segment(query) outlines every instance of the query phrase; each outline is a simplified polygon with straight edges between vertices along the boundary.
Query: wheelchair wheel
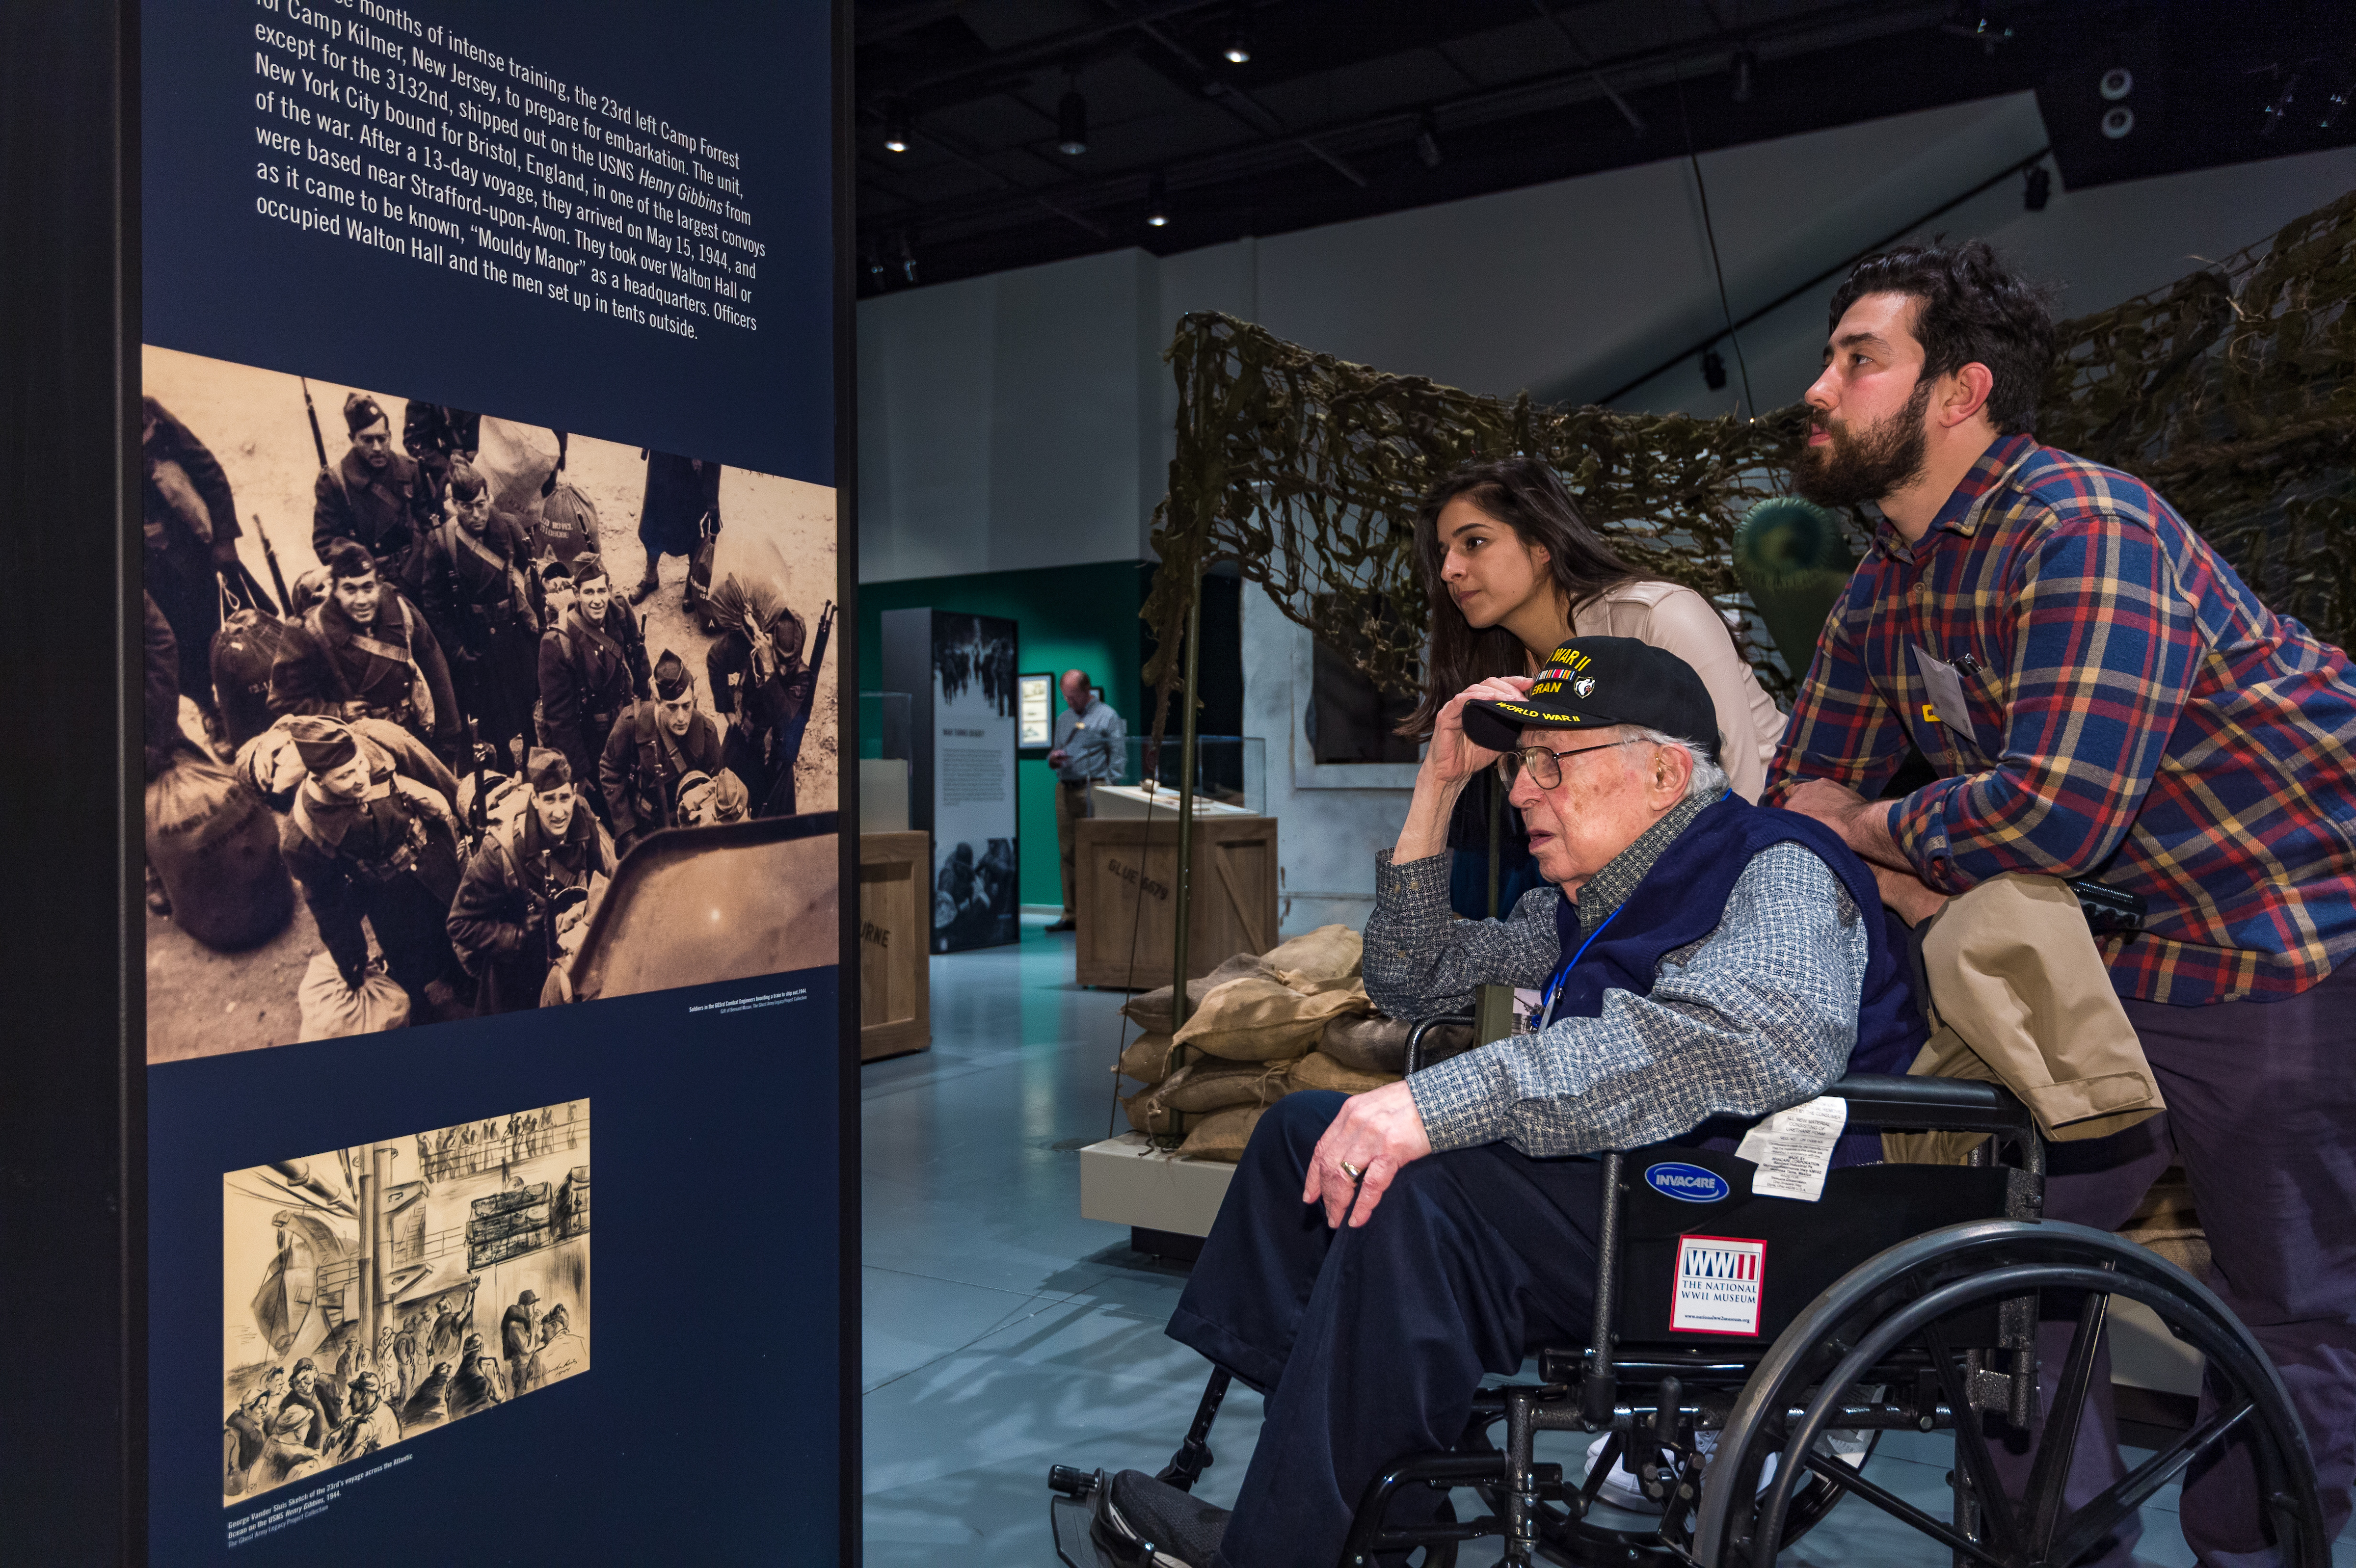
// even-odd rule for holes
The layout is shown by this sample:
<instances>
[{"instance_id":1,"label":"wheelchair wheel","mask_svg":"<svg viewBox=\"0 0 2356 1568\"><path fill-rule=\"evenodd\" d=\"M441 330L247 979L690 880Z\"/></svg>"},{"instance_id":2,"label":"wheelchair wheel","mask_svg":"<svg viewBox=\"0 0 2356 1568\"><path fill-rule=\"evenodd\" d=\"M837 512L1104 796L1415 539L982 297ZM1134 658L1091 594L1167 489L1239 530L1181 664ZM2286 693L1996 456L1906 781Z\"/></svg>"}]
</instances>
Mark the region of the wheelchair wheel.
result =
<instances>
[{"instance_id":1,"label":"wheelchair wheel","mask_svg":"<svg viewBox=\"0 0 2356 1568\"><path fill-rule=\"evenodd\" d=\"M2311 1458L2279 1376L2248 1332L2201 1284L2153 1253L2105 1232L2067 1223L1988 1221L1935 1230L1882 1253L1841 1278L1783 1333L1736 1402L1703 1483L1693 1560L1706 1568L1766 1568L1786 1533L1803 1477L1858 1494L1965 1561L2004 1568L2064 1568L2111 1533L2150 1496L2228 1440L2247 1445L2266 1516L2254 1521L2293 1568L2327 1568L2329 1558ZM2214 1405L2192 1430L2145 1461L2096 1498L2073 1509L2062 1495L2110 1303L2116 1296L2139 1301L2206 1359ZM1996 1468L1981 1408L2011 1386L2011 1375L1975 1370L1944 1330L1962 1315L2025 1297L2076 1317L2076 1331L2058 1375L2040 1445L2018 1496L2007 1491ZM1812 1452L1847 1388L1890 1376L1916 1377L1935 1425L1953 1425L1960 1502L1952 1520L1942 1520ZM1758 1480L1769 1454L1782 1455L1776 1476L1762 1489Z\"/></svg>"},{"instance_id":2,"label":"wheelchair wheel","mask_svg":"<svg viewBox=\"0 0 2356 1568\"><path fill-rule=\"evenodd\" d=\"M1624 1437L1615 1434L1590 1463L1584 1479L1573 1483L1566 1470L1562 1499L1541 1499L1537 1510L1539 1554L1568 1568L1629 1568L1633 1565L1687 1563L1684 1539L1664 1538L1660 1510L1642 1511L1616 1505L1601 1495L1601 1483L1623 1451ZM1783 1525L1781 1543L1787 1547L1815 1526L1847 1493L1811 1473L1794 1491ZM1468 1454L1497 1453L1488 1430L1500 1418L1476 1415L1457 1452ZM1502 1516L1505 1500L1500 1488L1483 1486L1473 1488L1492 1512ZM1858 1467L1869 1461L1880 1434L1870 1433ZM1690 1446L1676 1464L1680 1474L1691 1467ZM1590 1439L1582 1432L1574 1438L1583 1447ZM1690 1520L1688 1508L1677 1515ZM1684 1434L1688 1446L1694 1435Z\"/></svg>"}]
</instances>

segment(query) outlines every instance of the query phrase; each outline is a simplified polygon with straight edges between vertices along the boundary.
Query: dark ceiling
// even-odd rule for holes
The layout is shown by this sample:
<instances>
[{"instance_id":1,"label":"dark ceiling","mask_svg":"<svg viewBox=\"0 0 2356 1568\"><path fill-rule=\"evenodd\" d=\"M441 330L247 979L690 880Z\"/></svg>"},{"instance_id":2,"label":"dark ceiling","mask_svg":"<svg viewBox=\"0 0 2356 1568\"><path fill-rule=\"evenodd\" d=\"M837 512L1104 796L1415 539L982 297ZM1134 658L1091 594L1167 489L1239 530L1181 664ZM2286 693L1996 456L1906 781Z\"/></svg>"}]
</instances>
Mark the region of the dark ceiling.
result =
<instances>
[{"instance_id":1,"label":"dark ceiling","mask_svg":"<svg viewBox=\"0 0 2356 1568\"><path fill-rule=\"evenodd\" d=\"M857 8L855 81L861 292L872 293L1133 245L1162 253L1362 217L2093 76L2125 48L2164 63L2168 98L2144 97L2147 155L2127 176L2356 141L2356 112L2340 113L2356 81L2355 5L2263 0L2014 1L1901 0L871 0ZM1085 101L1085 134L1061 123L1073 93Z\"/></svg>"}]
</instances>

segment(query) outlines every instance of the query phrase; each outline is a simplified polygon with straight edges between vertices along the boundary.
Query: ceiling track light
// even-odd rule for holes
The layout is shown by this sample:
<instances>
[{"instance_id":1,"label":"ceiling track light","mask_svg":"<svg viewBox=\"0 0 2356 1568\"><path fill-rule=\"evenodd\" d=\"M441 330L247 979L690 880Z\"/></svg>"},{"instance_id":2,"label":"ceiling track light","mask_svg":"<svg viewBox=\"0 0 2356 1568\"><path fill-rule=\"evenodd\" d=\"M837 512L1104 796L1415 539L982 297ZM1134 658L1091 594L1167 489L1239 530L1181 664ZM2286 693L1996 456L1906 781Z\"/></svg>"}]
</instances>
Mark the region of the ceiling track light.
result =
<instances>
[{"instance_id":1,"label":"ceiling track light","mask_svg":"<svg viewBox=\"0 0 2356 1568\"><path fill-rule=\"evenodd\" d=\"M913 117L906 101L894 99L886 108L884 144L886 150L896 154L907 151L913 137Z\"/></svg>"},{"instance_id":2,"label":"ceiling track light","mask_svg":"<svg viewBox=\"0 0 2356 1568\"><path fill-rule=\"evenodd\" d=\"M2050 199L2051 182L2051 171L2040 164L2030 167L2026 171L2023 197L2025 209L2032 212L2044 211Z\"/></svg>"},{"instance_id":3,"label":"ceiling track light","mask_svg":"<svg viewBox=\"0 0 2356 1568\"><path fill-rule=\"evenodd\" d=\"M1148 193L1146 222L1148 226L1158 229L1166 227L1170 221L1166 182L1163 175L1158 172L1151 177Z\"/></svg>"},{"instance_id":4,"label":"ceiling track light","mask_svg":"<svg viewBox=\"0 0 2356 1568\"><path fill-rule=\"evenodd\" d=\"M1220 55L1228 64L1239 66L1248 63L1252 59L1251 41L1248 35L1239 26L1228 29Z\"/></svg>"},{"instance_id":5,"label":"ceiling track light","mask_svg":"<svg viewBox=\"0 0 2356 1568\"><path fill-rule=\"evenodd\" d=\"M1088 148L1087 106L1085 97L1075 89L1063 95L1058 107L1057 151L1066 155L1076 156L1085 154Z\"/></svg>"},{"instance_id":6,"label":"ceiling track light","mask_svg":"<svg viewBox=\"0 0 2356 1568\"><path fill-rule=\"evenodd\" d=\"M1427 169L1437 169L1442 162L1443 154L1436 135L1436 117L1427 111L1420 118L1413 144L1417 157Z\"/></svg>"},{"instance_id":7,"label":"ceiling track light","mask_svg":"<svg viewBox=\"0 0 2356 1568\"><path fill-rule=\"evenodd\" d=\"M1735 49L1730 59L1731 101L1740 104L1751 101L1754 89L1754 73L1757 62L1756 51L1746 46Z\"/></svg>"}]
</instances>

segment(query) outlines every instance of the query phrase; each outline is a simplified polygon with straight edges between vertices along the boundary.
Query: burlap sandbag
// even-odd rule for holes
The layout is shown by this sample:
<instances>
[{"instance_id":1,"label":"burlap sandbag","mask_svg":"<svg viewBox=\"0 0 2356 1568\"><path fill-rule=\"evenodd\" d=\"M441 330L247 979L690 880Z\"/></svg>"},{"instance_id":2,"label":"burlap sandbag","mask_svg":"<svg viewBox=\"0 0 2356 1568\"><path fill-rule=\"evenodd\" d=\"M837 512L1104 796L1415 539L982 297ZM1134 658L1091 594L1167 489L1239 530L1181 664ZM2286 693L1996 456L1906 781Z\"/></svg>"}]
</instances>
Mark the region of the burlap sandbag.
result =
<instances>
[{"instance_id":1,"label":"burlap sandbag","mask_svg":"<svg viewBox=\"0 0 2356 1568\"><path fill-rule=\"evenodd\" d=\"M1159 1089L1159 1103L1170 1108L1192 1114L1210 1113L1237 1104L1269 1104L1290 1091L1286 1062L1231 1061L1214 1057L1195 1057L1169 1076Z\"/></svg>"},{"instance_id":2,"label":"burlap sandbag","mask_svg":"<svg viewBox=\"0 0 2356 1568\"><path fill-rule=\"evenodd\" d=\"M1233 1164L1238 1160L1258 1121L1267 1108L1262 1104L1245 1104L1212 1113L1195 1125L1177 1151L1182 1155Z\"/></svg>"},{"instance_id":3,"label":"burlap sandbag","mask_svg":"<svg viewBox=\"0 0 2356 1568\"><path fill-rule=\"evenodd\" d=\"M1249 977L1228 982L1211 992L1174 1038L1180 1042L1232 1061L1270 1061L1296 1057L1313 1046L1327 1022L1336 1016L1370 1010L1365 997L1353 991L1332 991L1310 997L1271 978Z\"/></svg>"},{"instance_id":4,"label":"burlap sandbag","mask_svg":"<svg viewBox=\"0 0 2356 1568\"><path fill-rule=\"evenodd\" d=\"M1154 1032L1141 1035L1123 1051L1119 1059L1119 1071L1122 1075L1149 1086L1160 1083L1169 1074L1168 1058L1173 1040L1168 1032Z\"/></svg>"},{"instance_id":5,"label":"burlap sandbag","mask_svg":"<svg viewBox=\"0 0 2356 1568\"><path fill-rule=\"evenodd\" d=\"M1360 1093L1399 1081L1399 1073L1365 1072L1352 1069L1321 1051L1309 1053L1292 1065L1290 1076L1292 1090L1334 1090L1349 1094Z\"/></svg>"},{"instance_id":6,"label":"burlap sandbag","mask_svg":"<svg viewBox=\"0 0 2356 1568\"><path fill-rule=\"evenodd\" d=\"M2211 1248L2197 1211L2185 1170L2179 1165L2166 1170L2152 1186L2118 1235L2153 1251L2199 1279L2205 1279L2211 1261Z\"/></svg>"},{"instance_id":7,"label":"burlap sandbag","mask_svg":"<svg viewBox=\"0 0 2356 1568\"><path fill-rule=\"evenodd\" d=\"M1120 1100L1131 1129L1156 1136L1167 1135L1174 1131L1173 1114L1160 1104L1158 1086L1141 1090Z\"/></svg>"},{"instance_id":8,"label":"burlap sandbag","mask_svg":"<svg viewBox=\"0 0 2356 1568\"><path fill-rule=\"evenodd\" d=\"M1262 962L1289 986L1309 995L1353 986L1362 972L1363 941L1357 931L1339 923L1323 926L1282 944L1263 955Z\"/></svg>"},{"instance_id":9,"label":"burlap sandbag","mask_svg":"<svg viewBox=\"0 0 2356 1568\"><path fill-rule=\"evenodd\" d=\"M1205 976L1188 981L1190 1015L1214 989L1232 980L1247 976L1273 976L1259 957L1249 954L1237 954L1220 964ZM1147 1031L1167 1033L1173 1028L1172 1007L1173 987L1166 986L1133 997L1121 1009L1123 1014Z\"/></svg>"}]
</instances>

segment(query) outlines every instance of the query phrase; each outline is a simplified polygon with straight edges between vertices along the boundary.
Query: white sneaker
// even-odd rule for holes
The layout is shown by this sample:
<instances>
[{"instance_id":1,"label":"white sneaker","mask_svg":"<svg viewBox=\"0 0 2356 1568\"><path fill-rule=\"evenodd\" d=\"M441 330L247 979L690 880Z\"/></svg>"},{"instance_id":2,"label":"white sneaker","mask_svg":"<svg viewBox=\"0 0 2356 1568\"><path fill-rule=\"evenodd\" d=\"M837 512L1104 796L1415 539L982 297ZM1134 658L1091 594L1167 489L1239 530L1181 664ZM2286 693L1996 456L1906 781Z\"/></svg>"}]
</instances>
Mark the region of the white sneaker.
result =
<instances>
[{"instance_id":1,"label":"white sneaker","mask_svg":"<svg viewBox=\"0 0 2356 1568\"><path fill-rule=\"evenodd\" d=\"M1625 1467L1626 1445L1597 1490L1599 1499L1631 1511L1659 1512L1660 1505L1644 1495L1640 1480ZM1819 1440L1831 1456L1861 1471L1869 1445L1869 1435L1862 1430L1827 1431ZM1707 1429L1695 1433L1695 1445L1706 1467L1715 1456L1719 1432ZM1771 1453L1764 1460L1756 1489L1762 1493L1772 1483L1780 1460L1780 1453ZM1612 1434L1598 1436L1587 1448L1587 1461L1591 1472Z\"/></svg>"}]
</instances>

